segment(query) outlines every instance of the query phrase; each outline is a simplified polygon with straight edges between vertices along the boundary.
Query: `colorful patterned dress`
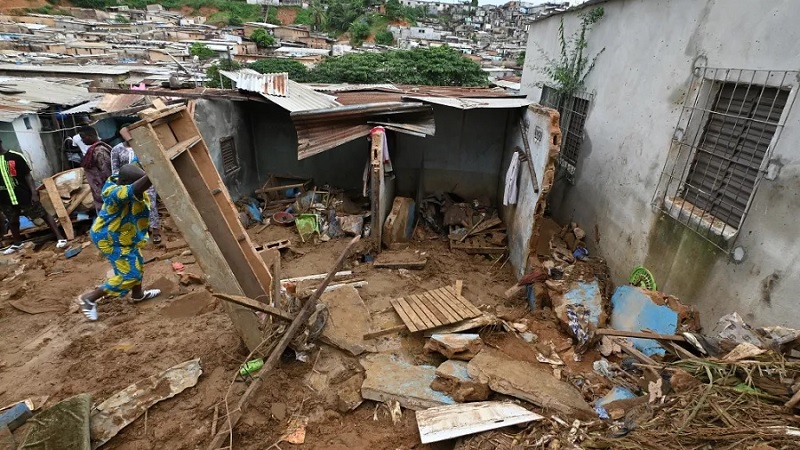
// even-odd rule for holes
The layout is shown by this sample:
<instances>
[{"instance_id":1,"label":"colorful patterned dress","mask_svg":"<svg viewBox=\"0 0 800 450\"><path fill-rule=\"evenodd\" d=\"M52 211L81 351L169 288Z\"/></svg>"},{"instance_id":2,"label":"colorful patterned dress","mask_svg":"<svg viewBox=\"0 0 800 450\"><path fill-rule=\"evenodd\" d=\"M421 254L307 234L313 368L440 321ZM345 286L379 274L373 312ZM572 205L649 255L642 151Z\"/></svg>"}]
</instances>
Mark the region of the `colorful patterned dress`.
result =
<instances>
[{"instance_id":1,"label":"colorful patterned dress","mask_svg":"<svg viewBox=\"0 0 800 450\"><path fill-rule=\"evenodd\" d=\"M144 194L139 198L135 197L132 185L117 185L118 176L112 176L102 189L103 205L90 231L92 241L111 264L115 275L107 280L101 287L109 297L122 297L135 286L141 284L143 275L143 257L141 251L148 239L148 234L150 207L149 196Z\"/></svg>"}]
</instances>

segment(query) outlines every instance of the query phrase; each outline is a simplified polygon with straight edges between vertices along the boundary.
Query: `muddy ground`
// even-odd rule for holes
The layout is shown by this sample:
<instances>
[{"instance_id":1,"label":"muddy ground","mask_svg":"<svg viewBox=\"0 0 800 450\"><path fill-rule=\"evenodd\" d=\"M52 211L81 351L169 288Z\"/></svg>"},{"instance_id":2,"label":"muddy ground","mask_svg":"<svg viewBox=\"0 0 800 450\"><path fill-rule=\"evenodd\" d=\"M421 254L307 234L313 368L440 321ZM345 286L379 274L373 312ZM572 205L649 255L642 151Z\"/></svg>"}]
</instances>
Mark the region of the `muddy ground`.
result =
<instances>
[{"instance_id":1,"label":"muddy ground","mask_svg":"<svg viewBox=\"0 0 800 450\"><path fill-rule=\"evenodd\" d=\"M192 358L200 358L204 372L197 386L158 404L110 441L105 449L192 449L209 443L215 406L223 417L225 395L234 400L247 386L232 379L247 353L220 304L202 285L181 286L171 262L183 262L186 272L203 275L192 255L146 264L145 285L156 284L165 291L162 297L137 305L121 299L100 304L98 322L88 323L73 305L77 295L103 281L110 267L83 235L72 246L87 245L78 256L67 260L51 241L38 250L29 248L20 254L4 258L0 271L0 337L0 405L35 396L48 396L46 407L73 395L89 392L97 403L138 380ZM304 382L314 360L314 353L306 364L288 357L268 379L235 431L234 444L239 449L263 449L276 442L286 430L288 420L295 415L309 416L305 445L280 444L281 448L330 449L368 449L432 448L420 444L413 412L405 410L402 420L394 426L387 412L368 400L354 411L342 415ZM409 247L429 257L424 270L405 271L374 268L352 259L345 266L369 284L358 291L375 318L374 327L384 327L397 320L387 308L390 298L432 289L464 279L464 296L480 308L516 320L527 317L540 340L550 340L567 351L562 356L569 366L573 363L563 336L546 314L528 315L523 299L508 301L502 294L514 282L509 264L448 250L444 239L420 235ZM295 249L283 252L281 278L327 272L346 244L345 238L317 244L301 243L293 229L270 226L257 235L250 229L255 244L290 238ZM522 359L535 360L534 347L511 335L488 336L489 342ZM400 348L417 361L436 362L436 357L423 353L423 338L405 335ZM182 240L176 231L165 231L165 243L170 250L181 246ZM168 249L147 247L145 258L164 254ZM11 303L37 313L23 312Z\"/></svg>"}]
</instances>

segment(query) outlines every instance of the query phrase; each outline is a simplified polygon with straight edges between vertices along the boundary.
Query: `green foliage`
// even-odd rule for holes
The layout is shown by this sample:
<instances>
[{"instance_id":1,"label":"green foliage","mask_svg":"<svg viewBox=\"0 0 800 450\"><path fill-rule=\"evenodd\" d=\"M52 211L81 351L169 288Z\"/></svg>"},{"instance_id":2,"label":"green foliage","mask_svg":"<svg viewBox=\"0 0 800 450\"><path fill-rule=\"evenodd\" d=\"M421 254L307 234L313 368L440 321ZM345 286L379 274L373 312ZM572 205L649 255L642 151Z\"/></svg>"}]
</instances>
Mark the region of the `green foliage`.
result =
<instances>
[{"instance_id":1,"label":"green foliage","mask_svg":"<svg viewBox=\"0 0 800 450\"><path fill-rule=\"evenodd\" d=\"M263 29L256 29L249 38L256 43L259 48L271 47L275 45L276 41L274 37L268 33Z\"/></svg>"},{"instance_id":2,"label":"green foliage","mask_svg":"<svg viewBox=\"0 0 800 450\"><path fill-rule=\"evenodd\" d=\"M229 71L234 71L242 68L241 64L234 60L223 59L218 62L207 69L206 74L207 79L206 86L213 88L233 89L233 82L220 74L220 70Z\"/></svg>"},{"instance_id":3,"label":"green foliage","mask_svg":"<svg viewBox=\"0 0 800 450\"><path fill-rule=\"evenodd\" d=\"M311 72L311 81L326 83L387 83L450 86L484 86L488 84L486 75L476 63L466 58L458 51L445 46L433 48L395 51L383 53L355 53L335 58L327 58Z\"/></svg>"},{"instance_id":4,"label":"green foliage","mask_svg":"<svg viewBox=\"0 0 800 450\"><path fill-rule=\"evenodd\" d=\"M369 37L370 33L370 29L369 25L366 20L362 19L352 23L348 30L350 37L350 44L356 47L362 45L364 41Z\"/></svg>"},{"instance_id":5,"label":"green foliage","mask_svg":"<svg viewBox=\"0 0 800 450\"><path fill-rule=\"evenodd\" d=\"M117 15L114 20L117 23L125 24L130 23L130 20L126 17L123 15Z\"/></svg>"},{"instance_id":6,"label":"green foliage","mask_svg":"<svg viewBox=\"0 0 800 450\"><path fill-rule=\"evenodd\" d=\"M215 52L206 45L198 42L196 42L191 45L190 49L190 53L192 56L196 56L201 60L206 60L210 59L215 56Z\"/></svg>"},{"instance_id":7,"label":"green foliage","mask_svg":"<svg viewBox=\"0 0 800 450\"><path fill-rule=\"evenodd\" d=\"M526 57L526 51L522 50L517 56L516 61L517 66L524 66L525 59Z\"/></svg>"},{"instance_id":8,"label":"green foliage","mask_svg":"<svg viewBox=\"0 0 800 450\"><path fill-rule=\"evenodd\" d=\"M329 30L333 31L342 32L348 31L351 26L359 17L363 15L365 11L363 3L357 0L330 0L328 4L327 15L327 19Z\"/></svg>"},{"instance_id":9,"label":"green foliage","mask_svg":"<svg viewBox=\"0 0 800 450\"><path fill-rule=\"evenodd\" d=\"M320 0L313 0L309 6L308 10L310 14L311 18L311 24L315 31L323 30L327 27L328 23L328 17L326 9L326 6L322 4Z\"/></svg>"},{"instance_id":10,"label":"green foliage","mask_svg":"<svg viewBox=\"0 0 800 450\"><path fill-rule=\"evenodd\" d=\"M387 17L391 20L398 20L404 17L404 11L401 5L399 0L388 0L385 4L385 12Z\"/></svg>"},{"instance_id":11,"label":"green foliage","mask_svg":"<svg viewBox=\"0 0 800 450\"><path fill-rule=\"evenodd\" d=\"M260 73L281 73L286 72L292 81L303 82L309 81L309 71L303 64L295 60L289 59L263 59L252 63L247 67Z\"/></svg>"},{"instance_id":12,"label":"green foliage","mask_svg":"<svg viewBox=\"0 0 800 450\"><path fill-rule=\"evenodd\" d=\"M380 31L375 34L375 43L382 45L388 45L386 46L392 45L394 41L394 37L388 29L383 29L385 30Z\"/></svg>"},{"instance_id":13,"label":"green foliage","mask_svg":"<svg viewBox=\"0 0 800 450\"><path fill-rule=\"evenodd\" d=\"M228 20L228 25L236 27L240 27L244 25L242 19L237 16L230 16Z\"/></svg>"},{"instance_id":14,"label":"green foliage","mask_svg":"<svg viewBox=\"0 0 800 450\"><path fill-rule=\"evenodd\" d=\"M587 35L593 25L603 18L604 10L601 6L580 15L581 27L567 39L565 35L563 17L559 29L560 55L558 59L548 56L540 46L539 50L547 65L538 69L550 78L563 99L582 88L586 77L593 69L597 58L606 49L603 48L592 58L585 54L588 46Z\"/></svg>"},{"instance_id":15,"label":"green foliage","mask_svg":"<svg viewBox=\"0 0 800 450\"><path fill-rule=\"evenodd\" d=\"M313 24L311 8L309 5L309 8L292 7L298 11L293 22L294 24L305 25L311 26Z\"/></svg>"},{"instance_id":16,"label":"green foliage","mask_svg":"<svg viewBox=\"0 0 800 450\"><path fill-rule=\"evenodd\" d=\"M267 10L267 15L265 19L265 22L271 24L277 25L281 25L282 24L278 17L278 12L277 8L269 7Z\"/></svg>"},{"instance_id":17,"label":"green foliage","mask_svg":"<svg viewBox=\"0 0 800 450\"><path fill-rule=\"evenodd\" d=\"M179 9L185 6L198 10L203 7L216 9L219 11L208 19L211 23L237 25L244 22L261 20L261 7L257 5L251 5L239 0L162 0L157 2L152 0L71 0L72 4L77 7L99 9L123 5L139 9L145 8L147 4L159 3L166 9Z\"/></svg>"}]
</instances>

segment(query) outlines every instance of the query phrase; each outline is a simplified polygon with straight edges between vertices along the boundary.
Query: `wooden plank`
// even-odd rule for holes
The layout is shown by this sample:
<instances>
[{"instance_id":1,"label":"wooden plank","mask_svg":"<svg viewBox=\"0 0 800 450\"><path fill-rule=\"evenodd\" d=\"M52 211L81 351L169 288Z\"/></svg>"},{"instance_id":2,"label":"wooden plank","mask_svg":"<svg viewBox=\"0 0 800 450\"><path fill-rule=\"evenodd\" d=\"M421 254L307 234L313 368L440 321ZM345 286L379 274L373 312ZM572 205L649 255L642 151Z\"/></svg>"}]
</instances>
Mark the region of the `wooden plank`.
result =
<instances>
[{"instance_id":1,"label":"wooden plank","mask_svg":"<svg viewBox=\"0 0 800 450\"><path fill-rule=\"evenodd\" d=\"M401 319L409 329L412 333L413 332L419 331L415 321L411 316L405 309L405 304L400 302L401 299L392 299L391 303L397 313L401 318Z\"/></svg>"},{"instance_id":2,"label":"wooden plank","mask_svg":"<svg viewBox=\"0 0 800 450\"><path fill-rule=\"evenodd\" d=\"M446 286L444 289L448 291L454 298L467 308L468 310L477 315L483 314L484 313L475 306L468 300L462 296L456 295L454 286Z\"/></svg>"},{"instance_id":3,"label":"wooden plank","mask_svg":"<svg viewBox=\"0 0 800 450\"><path fill-rule=\"evenodd\" d=\"M246 307L254 310L259 311L284 320L290 321L294 319L294 316L279 309L262 302L251 299L243 296L215 293L213 296L222 300Z\"/></svg>"},{"instance_id":4,"label":"wooden plank","mask_svg":"<svg viewBox=\"0 0 800 450\"><path fill-rule=\"evenodd\" d=\"M463 288L463 280L456 280L455 287L455 292L456 296L461 296Z\"/></svg>"},{"instance_id":5,"label":"wooden plank","mask_svg":"<svg viewBox=\"0 0 800 450\"><path fill-rule=\"evenodd\" d=\"M495 226L502 224L502 220L497 217L493 217L489 219L480 223L473 228L466 236L472 236L478 234Z\"/></svg>"},{"instance_id":6,"label":"wooden plank","mask_svg":"<svg viewBox=\"0 0 800 450\"><path fill-rule=\"evenodd\" d=\"M68 213L61 198L56 185L52 177L47 177L42 180L45 189L55 211L59 221L64 231L66 239L71 240L75 238L74 230Z\"/></svg>"},{"instance_id":7,"label":"wooden plank","mask_svg":"<svg viewBox=\"0 0 800 450\"><path fill-rule=\"evenodd\" d=\"M509 402L488 401L484 402L467 403L433 407L415 413L422 444L425 444L447 440L500 428L545 419L541 415L531 412L519 405Z\"/></svg>"},{"instance_id":8,"label":"wooden plank","mask_svg":"<svg viewBox=\"0 0 800 450\"><path fill-rule=\"evenodd\" d=\"M362 336L364 340L372 339L389 334L402 331L409 328L405 325L400 325L388 328L367 333Z\"/></svg>"},{"instance_id":9,"label":"wooden plank","mask_svg":"<svg viewBox=\"0 0 800 450\"><path fill-rule=\"evenodd\" d=\"M480 316L445 326L425 331L424 336L429 337L434 334L441 333L453 333L491 326L497 325L499 322L497 318L489 314L485 314Z\"/></svg>"},{"instance_id":10,"label":"wooden plank","mask_svg":"<svg viewBox=\"0 0 800 450\"><path fill-rule=\"evenodd\" d=\"M456 313L461 319L467 319L476 316L460 302L457 299L457 298L444 288L441 288L434 291L434 293L440 297L442 301L448 304Z\"/></svg>"},{"instance_id":11,"label":"wooden plank","mask_svg":"<svg viewBox=\"0 0 800 450\"><path fill-rule=\"evenodd\" d=\"M411 295L416 304L425 310L427 316L435 326L439 326L451 323L447 320L446 316L433 306L431 302L422 295Z\"/></svg>"},{"instance_id":12,"label":"wooden plank","mask_svg":"<svg viewBox=\"0 0 800 450\"><path fill-rule=\"evenodd\" d=\"M427 329L436 326L431 320L425 310L418 305L414 300L406 296L403 300L408 304L411 309L413 309L419 319L424 326L419 329Z\"/></svg>"},{"instance_id":13,"label":"wooden plank","mask_svg":"<svg viewBox=\"0 0 800 450\"><path fill-rule=\"evenodd\" d=\"M200 142L202 139L199 135L179 142L165 151L167 157L171 160L175 159L178 156Z\"/></svg>"},{"instance_id":14,"label":"wooden plank","mask_svg":"<svg viewBox=\"0 0 800 450\"><path fill-rule=\"evenodd\" d=\"M401 269L399 268L410 269L423 269L426 265L428 259L424 258L416 261L408 261L388 262L380 261L377 258L373 264L373 267L378 268Z\"/></svg>"},{"instance_id":15,"label":"wooden plank","mask_svg":"<svg viewBox=\"0 0 800 450\"><path fill-rule=\"evenodd\" d=\"M687 340L681 335L667 335L643 331L628 331L605 328L596 329L595 335L600 335L639 338L651 339L655 340L676 341L683 342Z\"/></svg>"},{"instance_id":16,"label":"wooden plank","mask_svg":"<svg viewBox=\"0 0 800 450\"><path fill-rule=\"evenodd\" d=\"M87 185L83 185L80 189L78 193L71 199L70 204L67 208L68 215L70 214L81 205L83 201L91 192L91 188Z\"/></svg>"},{"instance_id":17,"label":"wooden plank","mask_svg":"<svg viewBox=\"0 0 800 450\"><path fill-rule=\"evenodd\" d=\"M463 320L471 317L471 315L465 313L458 305L454 305L449 297L443 294L440 289L435 289L437 290L428 291L429 294L436 299L439 303L447 308L457 320Z\"/></svg>"},{"instance_id":18,"label":"wooden plank","mask_svg":"<svg viewBox=\"0 0 800 450\"><path fill-rule=\"evenodd\" d=\"M615 343L626 353L640 361L642 363L651 367L644 368L657 377L660 376L654 367L660 367L661 365L656 362L652 359L631 345L620 339L615 337L609 336L610 339Z\"/></svg>"},{"instance_id":19,"label":"wooden plank","mask_svg":"<svg viewBox=\"0 0 800 450\"><path fill-rule=\"evenodd\" d=\"M420 297L425 297L430 303L432 308L435 308L445 317L446 321L443 321L443 324L448 324L457 322L462 319L457 315L450 309L443 305L439 299L429 292L424 292L426 293L420 294Z\"/></svg>"}]
</instances>

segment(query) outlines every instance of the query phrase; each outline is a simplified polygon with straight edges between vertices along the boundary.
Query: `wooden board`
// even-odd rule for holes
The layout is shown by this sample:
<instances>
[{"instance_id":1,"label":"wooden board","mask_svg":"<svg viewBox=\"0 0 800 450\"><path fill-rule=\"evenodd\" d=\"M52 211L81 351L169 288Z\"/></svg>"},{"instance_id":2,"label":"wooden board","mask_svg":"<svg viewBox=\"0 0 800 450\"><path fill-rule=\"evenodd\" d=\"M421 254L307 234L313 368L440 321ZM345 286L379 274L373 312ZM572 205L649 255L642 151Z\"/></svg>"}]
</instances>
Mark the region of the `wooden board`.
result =
<instances>
[{"instance_id":1,"label":"wooden board","mask_svg":"<svg viewBox=\"0 0 800 450\"><path fill-rule=\"evenodd\" d=\"M58 220L64 231L66 239L73 240L75 237L73 226L68 213L60 196L54 180L50 177L46 177L42 181L49 198L58 218Z\"/></svg>"},{"instance_id":2,"label":"wooden board","mask_svg":"<svg viewBox=\"0 0 800 450\"><path fill-rule=\"evenodd\" d=\"M462 296L455 294L455 286L436 289L419 294L411 295L391 300L391 304L411 332L426 330L456 323L482 315L483 313Z\"/></svg>"},{"instance_id":3,"label":"wooden board","mask_svg":"<svg viewBox=\"0 0 800 450\"><path fill-rule=\"evenodd\" d=\"M535 421L543 420L544 417L528 410L519 405L509 402L488 401L484 402L469 403L439 406L415 412L422 444L447 440L513 425Z\"/></svg>"}]
</instances>

